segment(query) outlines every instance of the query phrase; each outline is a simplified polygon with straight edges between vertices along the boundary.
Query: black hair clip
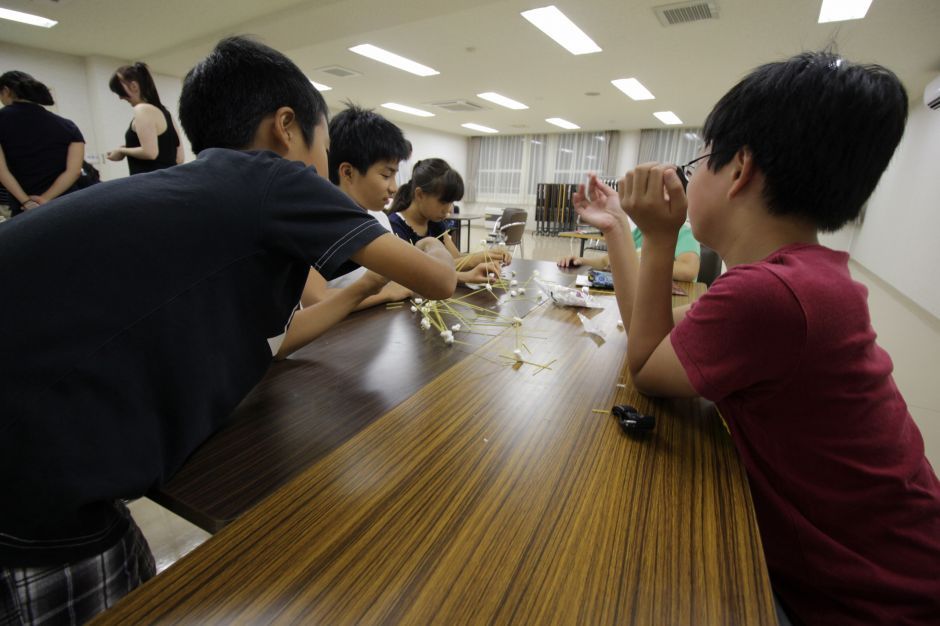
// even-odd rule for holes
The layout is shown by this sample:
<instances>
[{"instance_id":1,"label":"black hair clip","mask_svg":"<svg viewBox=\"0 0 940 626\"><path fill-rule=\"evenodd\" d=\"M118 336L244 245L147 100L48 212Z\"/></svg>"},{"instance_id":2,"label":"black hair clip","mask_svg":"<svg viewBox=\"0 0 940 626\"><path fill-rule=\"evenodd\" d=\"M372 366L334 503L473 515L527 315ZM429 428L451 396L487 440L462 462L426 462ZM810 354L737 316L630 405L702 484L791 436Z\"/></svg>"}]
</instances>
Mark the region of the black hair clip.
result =
<instances>
[{"instance_id":1,"label":"black hair clip","mask_svg":"<svg viewBox=\"0 0 940 626\"><path fill-rule=\"evenodd\" d=\"M654 415L644 415L638 412L635 407L627 405L616 405L612 408L612 412L625 432L630 433L645 431L651 431L655 428L656 420Z\"/></svg>"}]
</instances>

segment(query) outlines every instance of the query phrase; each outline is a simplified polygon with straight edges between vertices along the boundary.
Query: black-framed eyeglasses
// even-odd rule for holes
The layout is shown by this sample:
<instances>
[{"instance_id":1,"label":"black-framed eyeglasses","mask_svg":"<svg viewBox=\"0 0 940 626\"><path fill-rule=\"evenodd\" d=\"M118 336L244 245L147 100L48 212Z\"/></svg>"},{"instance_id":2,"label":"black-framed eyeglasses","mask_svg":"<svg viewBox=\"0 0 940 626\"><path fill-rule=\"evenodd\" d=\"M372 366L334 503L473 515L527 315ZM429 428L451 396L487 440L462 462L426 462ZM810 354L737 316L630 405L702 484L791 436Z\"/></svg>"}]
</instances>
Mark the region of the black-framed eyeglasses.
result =
<instances>
[{"instance_id":1,"label":"black-framed eyeglasses","mask_svg":"<svg viewBox=\"0 0 940 626\"><path fill-rule=\"evenodd\" d=\"M696 158L683 165L677 165L676 172L683 186L684 190L687 189L688 183L698 165L698 162L710 157L715 153L710 153Z\"/></svg>"}]
</instances>

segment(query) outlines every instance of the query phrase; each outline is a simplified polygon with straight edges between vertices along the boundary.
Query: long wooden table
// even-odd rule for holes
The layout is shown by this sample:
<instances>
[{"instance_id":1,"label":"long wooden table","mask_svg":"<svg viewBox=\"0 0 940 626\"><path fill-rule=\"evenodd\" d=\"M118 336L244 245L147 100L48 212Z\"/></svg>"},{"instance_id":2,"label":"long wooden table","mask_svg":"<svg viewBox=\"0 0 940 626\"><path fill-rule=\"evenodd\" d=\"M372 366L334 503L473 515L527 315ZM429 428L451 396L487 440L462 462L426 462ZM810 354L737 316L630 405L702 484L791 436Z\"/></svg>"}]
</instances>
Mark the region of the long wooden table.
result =
<instances>
[{"instance_id":1,"label":"long wooden table","mask_svg":"<svg viewBox=\"0 0 940 626\"><path fill-rule=\"evenodd\" d=\"M250 409L287 404L320 426L318 414L351 412L354 427L323 432L318 427L283 431L282 437L322 437L330 442L291 478L208 541L97 619L102 624L169 622L205 623L604 624L775 624L773 602L744 472L715 410L700 400L652 401L635 393L624 367L626 335L615 326L619 313L608 295L605 310L586 313L608 333L604 343L583 331L575 310L544 304L528 313L521 329L505 328L470 345L448 347L426 333L415 339L396 320L418 327L409 311L385 311L387 332L369 356L349 354L344 362L324 364L348 393L340 411L313 401L317 394L294 406L292 397L324 385L306 361L272 370L237 421L281 421L277 411L255 416ZM356 416L356 404L384 396L383 385L400 377L396 369L426 372L439 372L396 405L366 419ZM645 436L626 436L607 409L624 401L658 416L657 430ZM282 461L274 451L245 462L257 470ZM309 347L316 355L345 331L336 328ZM502 357L524 342L525 364L512 366ZM550 264L514 262L513 267L538 267L549 275ZM239 489L236 481L212 487ZM231 459L217 456L219 465L233 464ZM432 358L434 365L412 363Z\"/></svg>"},{"instance_id":2,"label":"long wooden table","mask_svg":"<svg viewBox=\"0 0 940 626\"><path fill-rule=\"evenodd\" d=\"M595 230L589 231L563 231L558 233L558 237L578 239L580 240L580 247L579 256L583 257L585 248L586 241L602 241L604 238L603 234Z\"/></svg>"}]
</instances>

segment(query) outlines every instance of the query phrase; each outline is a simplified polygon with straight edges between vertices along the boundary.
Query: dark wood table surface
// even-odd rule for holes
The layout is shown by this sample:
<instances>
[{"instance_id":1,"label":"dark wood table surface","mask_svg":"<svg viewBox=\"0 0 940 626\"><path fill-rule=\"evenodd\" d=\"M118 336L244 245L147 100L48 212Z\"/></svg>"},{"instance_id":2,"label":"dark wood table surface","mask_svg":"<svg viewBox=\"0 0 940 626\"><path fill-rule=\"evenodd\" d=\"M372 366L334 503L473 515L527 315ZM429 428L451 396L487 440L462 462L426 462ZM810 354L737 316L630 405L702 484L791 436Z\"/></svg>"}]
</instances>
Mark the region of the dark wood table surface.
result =
<instances>
[{"instance_id":1,"label":"dark wood table surface","mask_svg":"<svg viewBox=\"0 0 940 626\"><path fill-rule=\"evenodd\" d=\"M471 345L456 344L446 349L435 331L422 331L408 305L395 310L380 306L355 313L285 361L273 363L265 377L237 408L229 424L201 446L167 484L147 494L155 501L207 531L215 533L293 477L410 396L443 371L469 355L499 331L492 328L487 335L457 333L457 338ZM509 298L497 289L505 303L500 306L492 295L484 291L471 296L466 301L521 318L535 306L536 285L530 284L525 297ZM516 259L510 268L524 282L536 267L545 279L568 284L574 280L575 270L562 270L551 263ZM470 292L459 288L459 296Z\"/></svg>"},{"instance_id":2,"label":"dark wood table surface","mask_svg":"<svg viewBox=\"0 0 940 626\"><path fill-rule=\"evenodd\" d=\"M544 303L528 313L521 328L503 328L471 345L446 347L433 338L411 333L417 325L410 312L378 310L355 316L314 344L295 362L276 366L241 408L230 428L213 439L190 461L176 488L198 483L196 474L228 465L224 474L187 491L234 513L236 500L250 508L212 538L99 617L95 623L516 624L775 624L773 602L745 474L714 407L700 400L652 400L637 394L624 367L626 340L613 297L602 296L606 308L585 313L608 334L604 342L584 332L575 310ZM656 430L643 436L627 436L607 411L614 403L628 403L657 416ZM512 366L503 357L522 341L527 363ZM694 298L704 286L685 285ZM244 500L226 491L250 491ZM690 298L674 296L675 305Z\"/></svg>"}]
</instances>

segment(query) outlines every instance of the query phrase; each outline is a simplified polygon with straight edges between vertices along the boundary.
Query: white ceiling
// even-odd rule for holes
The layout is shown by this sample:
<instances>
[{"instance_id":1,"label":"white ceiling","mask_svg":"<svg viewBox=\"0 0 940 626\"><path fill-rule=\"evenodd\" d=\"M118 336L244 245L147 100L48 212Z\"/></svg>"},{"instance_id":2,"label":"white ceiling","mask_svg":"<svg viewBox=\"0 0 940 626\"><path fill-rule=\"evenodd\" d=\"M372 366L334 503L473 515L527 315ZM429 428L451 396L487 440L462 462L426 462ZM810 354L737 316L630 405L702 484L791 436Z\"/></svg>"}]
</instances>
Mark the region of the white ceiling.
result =
<instances>
[{"instance_id":1,"label":"white ceiling","mask_svg":"<svg viewBox=\"0 0 940 626\"><path fill-rule=\"evenodd\" d=\"M927 82L940 74L940 0L874 0L866 19L832 24L816 24L821 0L717 0L720 18L663 28L651 7L668 3L633 0L554 0L555 4L603 49L602 53L573 56L524 20L519 12L548 4L553 0L412 0L400 3L373 0L0 0L0 5L60 20L56 27L46 30L0 20L0 41L84 56L96 55L147 62L156 72L181 76L224 35L249 33L289 55L314 80L334 87L324 94L332 110L341 110L346 99L370 108L389 100L433 111L436 117L421 118L382 109L382 114L397 122L463 135L477 134L459 126L471 121L511 134L559 131L543 119L562 116L588 130L660 127L652 112L672 109L688 127L700 125L716 100L755 65L832 44L849 59L886 65L900 76L916 105ZM369 42L435 68L441 74L423 79L348 52L348 47ZM653 101L633 102L610 84L611 79L636 77L657 96ZM529 110L511 111L475 97L483 91L495 91L529 105ZM486 108L476 113L455 113L433 107L434 101L468 100ZM338 65L359 73L356 77L336 78L318 69Z\"/></svg>"}]
</instances>

